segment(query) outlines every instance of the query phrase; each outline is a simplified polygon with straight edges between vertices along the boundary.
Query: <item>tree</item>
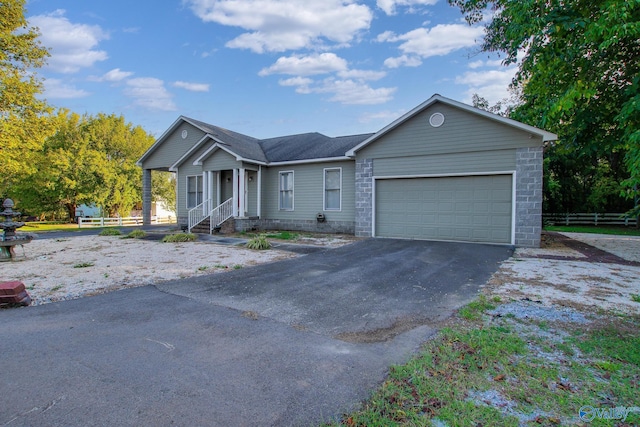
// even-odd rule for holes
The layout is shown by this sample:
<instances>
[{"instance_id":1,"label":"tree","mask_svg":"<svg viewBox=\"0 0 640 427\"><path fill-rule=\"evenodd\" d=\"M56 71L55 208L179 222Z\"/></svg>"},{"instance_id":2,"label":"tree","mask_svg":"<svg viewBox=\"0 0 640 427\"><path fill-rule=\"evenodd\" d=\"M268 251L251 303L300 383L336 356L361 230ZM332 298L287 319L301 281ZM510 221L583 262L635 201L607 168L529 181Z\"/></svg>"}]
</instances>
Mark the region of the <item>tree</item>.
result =
<instances>
[{"instance_id":1,"label":"tree","mask_svg":"<svg viewBox=\"0 0 640 427\"><path fill-rule=\"evenodd\" d=\"M155 203L160 201L164 202L169 210L176 211L176 181L175 174L170 172L154 171L152 174L152 199Z\"/></svg>"},{"instance_id":2,"label":"tree","mask_svg":"<svg viewBox=\"0 0 640 427\"><path fill-rule=\"evenodd\" d=\"M0 174L0 194L7 194L8 187L12 185L24 175L35 171L36 167L32 155L41 147L45 137L51 132L52 128L48 115L52 111L45 101L37 98L42 92L42 84L34 70L42 66L49 55L47 49L42 46L38 40L39 33L35 28L29 27L25 17L25 0L3 0L0 4L0 157L2 161L2 174Z\"/></svg>"},{"instance_id":3,"label":"tree","mask_svg":"<svg viewBox=\"0 0 640 427\"><path fill-rule=\"evenodd\" d=\"M640 0L530 0L524 1L502 0L449 0L450 4L459 7L470 24L477 24L483 20L489 10L494 14L486 27L482 50L503 55L505 64L516 63L523 54L513 86L522 90L522 105L515 110L511 117L559 134L559 145L576 159L597 168L603 160L609 164L618 180L613 186L629 198L637 197L640 181ZM608 179L607 191L611 191L612 183Z\"/></svg>"},{"instance_id":4,"label":"tree","mask_svg":"<svg viewBox=\"0 0 640 427\"><path fill-rule=\"evenodd\" d=\"M140 127L126 123L122 116L100 114L95 117L86 115L80 116L62 109L56 117L57 132L45 141L43 148L35 155L40 169L37 174L33 174L18 183L12 190L24 209L34 213L56 211L61 207L65 208L70 219L74 218L76 207L81 204L94 204L102 207L109 216L117 214L127 216L135 204L141 200L141 172L135 162L153 142L153 137L149 135Z\"/></svg>"}]
</instances>

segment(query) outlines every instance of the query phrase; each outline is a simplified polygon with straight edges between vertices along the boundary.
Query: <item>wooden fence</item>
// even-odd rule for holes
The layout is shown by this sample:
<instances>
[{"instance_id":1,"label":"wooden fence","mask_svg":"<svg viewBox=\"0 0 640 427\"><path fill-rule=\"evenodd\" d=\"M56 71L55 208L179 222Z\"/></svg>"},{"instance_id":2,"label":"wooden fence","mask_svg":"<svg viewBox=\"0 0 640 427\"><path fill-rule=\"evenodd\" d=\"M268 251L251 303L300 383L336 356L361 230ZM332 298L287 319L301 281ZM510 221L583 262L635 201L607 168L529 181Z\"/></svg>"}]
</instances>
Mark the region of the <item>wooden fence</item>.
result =
<instances>
[{"instance_id":1,"label":"wooden fence","mask_svg":"<svg viewBox=\"0 0 640 427\"><path fill-rule=\"evenodd\" d=\"M127 217L105 218L86 218L78 217L78 224L79 228L88 227L97 227L120 226L141 226L143 222L142 217ZM172 224L176 223L176 217L169 216L167 217L158 217L154 216L150 219L152 224Z\"/></svg>"},{"instance_id":2,"label":"wooden fence","mask_svg":"<svg viewBox=\"0 0 640 427\"><path fill-rule=\"evenodd\" d=\"M603 226L607 225L626 226L636 226L637 222L637 218L631 218L625 217L623 213L547 213L543 215L543 223L551 225L563 225L567 226L574 225L588 225Z\"/></svg>"}]
</instances>

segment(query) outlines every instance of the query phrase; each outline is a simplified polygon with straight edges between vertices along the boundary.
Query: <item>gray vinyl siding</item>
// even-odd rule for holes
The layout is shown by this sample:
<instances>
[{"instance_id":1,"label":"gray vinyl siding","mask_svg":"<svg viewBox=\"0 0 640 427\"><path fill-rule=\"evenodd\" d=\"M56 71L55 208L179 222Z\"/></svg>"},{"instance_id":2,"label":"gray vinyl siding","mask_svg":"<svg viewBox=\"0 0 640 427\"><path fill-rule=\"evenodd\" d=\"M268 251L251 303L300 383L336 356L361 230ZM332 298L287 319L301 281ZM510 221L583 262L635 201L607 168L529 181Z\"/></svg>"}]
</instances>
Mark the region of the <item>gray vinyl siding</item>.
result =
<instances>
[{"instance_id":1,"label":"gray vinyl siding","mask_svg":"<svg viewBox=\"0 0 640 427\"><path fill-rule=\"evenodd\" d=\"M203 170L202 166L192 164L208 147L207 143L205 145L190 155L179 167L176 175L177 179L177 186L178 190L177 195L177 213L178 217L186 217L188 214L188 210L186 206L186 194L187 176L202 175Z\"/></svg>"},{"instance_id":2,"label":"gray vinyl siding","mask_svg":"<svg viewBox=\"0 0 640 427\"><path fill-rule=\"evenodd\" d=\"M227 170L236 168L240 167L240 163L236 159L236 158L223 150L218 149L213 153L210 154L208 158L203 161L202 170Z\"/></svg>"},{"instance_id":3,"label":"gray vinyl siding","mask_svg":"<svg viewBox=\"0 0 640 427\"><path fill-rule=\"evenodd\" d=\"M263 186L262 201L262 219L315 220L317 213L323 213L328 221L353 221L355 217L355 163L351 161L344 161L298 165L291 165L263 168L262 182ZM342 168L342 211L324 211L323 201L324 181L324 168ZM294 207L292 211L279 210L279 175L281 171L294 171Z\"/></svg>"},{"instance_id":4,"label":"gray vinyl siding","mask_svg":"<svg viewBox=\"0 0 640 427\"><path fill-rule=\"evenodd\" d=\"M162 169L166 170L171 166L199 141L205 135L202 131L187 123L182 123L161 145L157 146L147 159L145 159L142 165L143 169ZM183 130L187 130L187 138L182 139L181 135Z\"/></svg>"},{"instance_id":5,"label":"gray vinyl siding","mask_svg":"<svg viewBox=\"0 0 640 427\"><path fill-rule=\"evenodd\" d=\"M483 117L439 103L435 104L418 114L361 150L356 154L360 158L371 158L376 159L383 158L402 157L499 150L538 146L542 144L541 137L535 137L531 138L529 133L523 131L487 118ZM429 121L430 116L436 112L444 113L445 119L443 126L435 128L430 126Z\"/></svg>"},{"instance_id":6,"label":"gray vinyl siding","mask_svg":"<svg viewBox=\"0 0 640 427\"><path fill-rule=\"evenodd\" d=\"M248 171L248 175L251 180L247 182L248 189L247 196L247 213L249 217L257 216L257 183L258 185L257 174L259 174L255 171Z\"/></svg>"},{"instance_id":7,"label":"gray vinyl siding","mask_svg":"<svg viewBox=\"0 0 640 427\"><path fill-rule=\"evenodd\" d=\"M513 171L516 167L516 149L450 154L440 154L429 156L419 156L384 158L375 159L373 163L373 172L375 177L390 176L399 176L445 174L476 173L480 172Z\"/></svg>"}]
</instances>

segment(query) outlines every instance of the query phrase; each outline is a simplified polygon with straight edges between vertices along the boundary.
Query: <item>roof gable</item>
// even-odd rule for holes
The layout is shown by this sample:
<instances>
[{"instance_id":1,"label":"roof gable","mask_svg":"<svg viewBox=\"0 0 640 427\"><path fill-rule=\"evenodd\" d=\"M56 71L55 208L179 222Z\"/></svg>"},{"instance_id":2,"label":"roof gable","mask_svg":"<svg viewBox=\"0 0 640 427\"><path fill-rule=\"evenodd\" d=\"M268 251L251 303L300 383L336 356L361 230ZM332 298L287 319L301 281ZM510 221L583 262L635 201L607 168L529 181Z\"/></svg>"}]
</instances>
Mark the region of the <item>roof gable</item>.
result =
<instances>
[{"instance_id":1,"label":"roof gable","mask_svg":"<svg viewBox=\"0 0 640 427\"><path fill-rule=\"evenodd\" d=\"M486 118L501 124L515 128L528 133L540 136L543 141L552 141L557 139L557 135L529 125L479 109L457 101L435 94L426 101L394 121L366 139L347 152L347 156L353 157L360 150L389 133L436 103L440 102L454 108L459 109L478 116Z\"/></svg>"}]
</instances>

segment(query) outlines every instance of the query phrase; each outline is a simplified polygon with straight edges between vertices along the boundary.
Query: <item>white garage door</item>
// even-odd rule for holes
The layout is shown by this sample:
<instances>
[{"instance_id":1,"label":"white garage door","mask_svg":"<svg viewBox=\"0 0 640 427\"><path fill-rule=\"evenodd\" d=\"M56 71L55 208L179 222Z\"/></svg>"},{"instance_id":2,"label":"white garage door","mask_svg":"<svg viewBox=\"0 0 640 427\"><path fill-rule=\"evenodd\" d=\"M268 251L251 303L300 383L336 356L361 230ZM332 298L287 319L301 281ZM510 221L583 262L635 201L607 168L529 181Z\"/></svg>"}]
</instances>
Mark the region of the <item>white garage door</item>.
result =
<instances>
[{"instance_id":1,"label":"white garage door","mask_svg":"<svg viewBox=\"0 0 640 427\"><path fill-rule=\"evenodd\" d=\"M375 235L381 237L500 243L511 243L512 209L512 175L490 175L485 176L385 179L376 179L375 220Z\"/></svg>"}]
</instances>

